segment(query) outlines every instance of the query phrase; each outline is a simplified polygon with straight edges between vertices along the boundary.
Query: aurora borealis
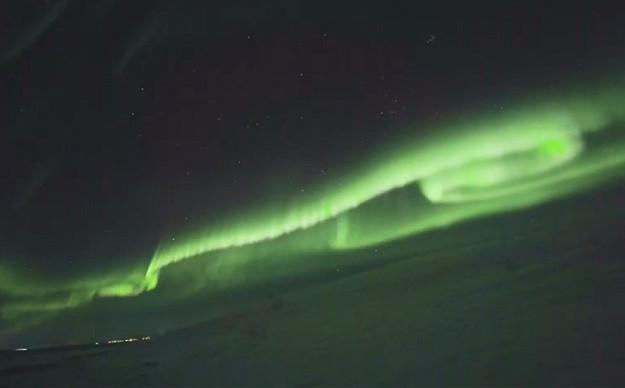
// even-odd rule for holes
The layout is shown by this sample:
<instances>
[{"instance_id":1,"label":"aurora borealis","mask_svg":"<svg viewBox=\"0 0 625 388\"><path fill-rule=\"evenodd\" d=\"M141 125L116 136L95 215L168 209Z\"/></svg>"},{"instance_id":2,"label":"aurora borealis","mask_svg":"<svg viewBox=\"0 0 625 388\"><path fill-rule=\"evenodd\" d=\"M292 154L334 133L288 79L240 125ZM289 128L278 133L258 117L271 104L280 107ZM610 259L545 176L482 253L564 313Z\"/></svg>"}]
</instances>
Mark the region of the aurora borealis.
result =
<instances>
[{"instance_id":1,"label":"aurora borealis","mask_svg":"<svg viewBox=\"0 0 625 388\"><path fill-rule=\"evenodd\" d=\"M602 45L574 48L579 22L553 14L555 33L537 36L518 34L527 19L512 17L520 5L486 9L485 24L434 7L423 11L427 15L443 15L439 26L425 15L416 33L406 18L382 34L382 21L394 20L402 10L369 5L352 15L347 5L332 16L325 7L273 5L284 13L246 7L197 4L103 2L100 6L61 1L32 14L32 24L13 27L10 44L2 48L2 76L13 93L4 124L11 132L6 165L15 166L6 180L0 253L0 327L7 336L45 324L52 317L110 299L119 304L168 305L207 291L215 292L273 280L273 267L285 267L275 278L292 278L333 265L331 260L343 254L342 269L373 260L383 262L413 251L378 254L377 247L495 215L512 214L620 183L625 171L625 85L623 52L612 48L625 39L598 22L580 16L603 40ZM452 29L461 18L467 30L474 31L468 48L461 50L466 34ZM363 20L373 25L370 35L361 30ZM457 55L465 56L466 65L453 63ZM14 5L16 11L28 13L28 6ZM500 27L501 18L517 21ZM266 260L268 273L257 271ZM371 19L382 11L381 22Z\"/></svg>"},{"instance_id":2,"label":"aurora borealis","mask_svg":"<svg viewBox=\"0 0 625 388\"><path fill-rule=\"evenodd\" d=\"M620 79L614 91L600 91L589 101L574 99L542 102L534 108L512 108L513 114L454 121L466 123L440 132L444 133L387 150L383 157L375 157L340 180L343 184L328 181L324 188L285 204L271 204L268 211L254 209L249 212L260 216L232 218L222 227L199 228L172 241L161 241L142 278L138 269L107 278L78 280L74 283L49 284L4 269L2 286L7 293L27 297L24 301L3 306L3 318L17 318L24 313L54 311L81 305L96 297L130 297L157 288L160 271L181 261L214 252L225 254L224 266L241 266L237 249L276 240L281 240L266 251L258 250L257 256L273 255L288 251L290 255L323 251L353 249L383 243L493 213L513 211L535 205L621 178L625 161L625 135L621 129L625 113L619 108L625 105L625 96L620 94ZM380 198L395 190L400 197L404 188L417 184L424 198L405 200L391 205L382 228L375 225L382 207ZM67 291L69 296L42 302L33 302L27 298L51 295L59 291ZM609 139L608 144L593 145L592 138L598 134ZM358 220L356 230L351 229L352 219ZM204 260L216 260L209 254ZM206 281L211 282L211 275L207 273ZM289 234L300 235L289 240Z\"/></svg>"},{"instance_id":3,"label":"aurora borealis","mask_svg":"<svg viewBox=\"0 0 625 388\"><path fill-rule=\"evenodd\" d=\"M348 226L338 227L336 234L325 241L311 238L308 246L300 249L342 249L387 241L402 236L489 213L530 206L611 178L620 176L619 168L625 159L618 130L613 130L616 142L609 151L601 150L596 152L608 154L597 160L593 150L585 150L590 154L581 161L576 160L584 150L583 134L597 131L622 121L620 108L625 101L622 96L609 94L607 102L600 96L598 106L582 105L582 117L578 117L574 107L546 102L540 108L497 119L477 119L440 137L436 136L423 142L400 150L391 149L388 159L377 158L364 170L345 177L341 186L332 181L328 186L332 188L317 194L306 200L295 199L293 204L277 211L257 218L243 219L239 224L222 229L197 231L189 237L173 242L166 241L158 249L148 268L148 278L167 265L208 252L248 245L274 239L291 232L303 232L317 225L337 218L345 226L350 212L357 212L360 206L373 199L394 190L400 190L410 184L418 184L425 198L434 206L443 203L467 204L472 210L455 208L453 212L433 210L432 219L415 217L409 225L398 224L396 230L374 232L379 236L385 232L388 237L373 241L350 238ZM477 201L489 201L479 211L475 211Z\"/></svg>"}]
</instances>

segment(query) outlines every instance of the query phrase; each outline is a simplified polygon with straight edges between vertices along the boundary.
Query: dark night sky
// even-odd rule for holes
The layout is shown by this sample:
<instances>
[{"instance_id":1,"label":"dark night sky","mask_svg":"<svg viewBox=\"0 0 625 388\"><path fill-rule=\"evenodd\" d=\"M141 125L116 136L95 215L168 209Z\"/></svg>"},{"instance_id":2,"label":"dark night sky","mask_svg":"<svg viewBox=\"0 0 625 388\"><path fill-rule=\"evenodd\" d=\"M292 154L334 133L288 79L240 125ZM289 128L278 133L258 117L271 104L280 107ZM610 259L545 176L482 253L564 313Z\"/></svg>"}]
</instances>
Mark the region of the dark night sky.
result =
<instances>
[{"instance_id":1,"label":"dark night sky","mask_svg":"<svg viewBox=\"0 0 625 388\"><path fill-rule=\"evenodd\" d=\"M620 63L625 47L624 7L617 1L492 1L488 2L408 1L152 1L67 1L4 1L0 7L0 159L0 260L61 278L133 263L147 263L158 242L185 224L201 221L277 193L295 192L325 173L398 136L408 125L474 109L495 110L516 93L556 87L566 80L597 74Z\"/></svg>"}]
</instances>

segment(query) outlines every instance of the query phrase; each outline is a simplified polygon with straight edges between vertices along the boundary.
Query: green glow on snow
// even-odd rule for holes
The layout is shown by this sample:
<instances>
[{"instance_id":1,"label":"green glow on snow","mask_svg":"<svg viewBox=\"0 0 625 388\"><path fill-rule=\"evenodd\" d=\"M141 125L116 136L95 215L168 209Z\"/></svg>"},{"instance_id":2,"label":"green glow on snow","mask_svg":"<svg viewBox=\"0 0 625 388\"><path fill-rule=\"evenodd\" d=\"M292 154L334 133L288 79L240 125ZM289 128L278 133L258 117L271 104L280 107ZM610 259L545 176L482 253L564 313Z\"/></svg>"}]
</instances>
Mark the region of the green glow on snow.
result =
<instances>
[{"instance_id":1,"label":"green glow on snow","mask_svg":"<svg viewBox=\"0 0 625 388\"><path fill-rule=\"evenodd\" d=\"M388 146L362 158L341 176L335 176L299 197L251 210L243 216L216 221L208 226L198 227L187 233L177 232L175 240L167 239L158 246L147 267L72 281L51 281L42 276L37 278L15 268L0 265L0 292L16 298L0 308L3 319L16 319L27 313L47 313L81 305L97 297L122 297L133 296L158 287L160 273L165 267L200 256L203 262L211 261L213 272L196 274L204 283L235 275L252 257L273 260L278 256L295 261L302 253L342 251L380 244L474 218L530 207L622 178L625 162L625 90L617 81L606 88L593 87L592 93L563 93L564 98L546 97L490 115L458 118L430 125L430 131L416 130L415 138L407 134L397 144Z\"/></svg>"}]
</instances>

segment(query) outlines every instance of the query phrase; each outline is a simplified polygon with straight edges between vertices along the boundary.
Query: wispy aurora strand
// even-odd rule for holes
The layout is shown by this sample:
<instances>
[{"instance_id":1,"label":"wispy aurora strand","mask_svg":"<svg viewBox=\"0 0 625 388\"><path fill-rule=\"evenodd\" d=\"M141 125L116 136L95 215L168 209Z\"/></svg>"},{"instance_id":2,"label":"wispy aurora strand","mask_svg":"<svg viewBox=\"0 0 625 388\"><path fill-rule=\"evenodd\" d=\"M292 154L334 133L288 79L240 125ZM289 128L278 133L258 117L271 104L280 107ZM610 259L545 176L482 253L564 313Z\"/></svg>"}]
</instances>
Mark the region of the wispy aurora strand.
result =
<instances>
[{"instance_id":1,"label":"wispy aurora strand","mask_svg":"<svg viewBox=\"0 0 625 388\"><path fill-rule=\"evenodd\" d=\"M390 145L362 158L342 176L320 183L316 190L309 190L291 201L272 204L245 212L246 216L219 220L186 233L175 233L175 240L167 239L158 246L146 269L135 268L108 275L54 283L20 274L9 266L0 266L0 292L14 297L14 301L1 307L2 318L12 320L27 315L48 313L83 304L98 296L132 296L157 287L160 274L164 268L187 259L218 260L220 265L238 269L250 256L261 257L279 255L286 257L300 253L337 251L360 248L390 241L477 217L529 207L619 179L625 171L625 83L619 77L607 87L594 87L589 91L561 94L557 97L542 97L495 113L457 118L430 124L430 130L411 130L395 145ZM217 275L205 273L207 283Z\"/></svg>"},{"instance_id":2,"label":"wispy aurora strand","mask_svg":"<svg viewBox=\"0 0 625 388\"><path fill-rule=\"evenodd\" d=\"M576 191L616 176L618 172L612 169L625 163L625 142L622 127L625 116L625 90L614 87L589 96L570 96L565 99L552 99L522 107L512 107L509 112L491 117L466 118L438 128L425 138L409 139L403 145L384 150L343 178L304 198L299 198L272 213L260 209L257 215L230 221L223 227L200 229L174 241L164 241L157 250L148 268L146 278L156 285L155 279L162 267L209 252L253 244L272 239L297 231L303 231L332 218L349 216L365 203L390 192L417 183L432 206L444 203L465 204L453 221L479 216L469 209L480 208L480 215L534 205L564 194ZM345 228L337 228L337 235L326 241L312 241L301 249L323 246L327 249L344 249L348 238ZM613 141L608 148L591 149L585 146L585 138L599 131L609 131ZM405 235L411 231L385 231L386 241ZM361 247L365 242L351 241L349 248ZM414 232L424 228L417 227L421 220L415 220Z\"/></svg>"}]
</instances>

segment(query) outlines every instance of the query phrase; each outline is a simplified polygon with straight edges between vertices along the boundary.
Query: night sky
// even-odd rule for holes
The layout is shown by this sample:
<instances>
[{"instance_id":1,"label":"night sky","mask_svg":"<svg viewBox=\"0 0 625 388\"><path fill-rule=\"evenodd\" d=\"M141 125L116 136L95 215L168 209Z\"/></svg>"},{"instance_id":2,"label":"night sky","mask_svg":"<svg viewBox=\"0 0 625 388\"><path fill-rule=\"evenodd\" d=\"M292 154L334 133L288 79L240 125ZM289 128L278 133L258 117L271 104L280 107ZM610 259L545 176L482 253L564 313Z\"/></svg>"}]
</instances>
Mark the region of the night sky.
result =
<instances>
[{"instance_id":1,"label":"night sky","mask_svg":"<svg viewBox=\"0 0 625 388\"><path fill-rule=\"evenodd\" d=\"M21 0L4 2L0 9L0 152L0 326L5 343L17 335L39 330L35 341L50 343L51 331L62 341L90 340L98 336L80 313L116 328L116 319L133 319L133 331L156 316L178 314L177 307L200 299L198 290L209 282L214 253L222 264L258 256L325 255L328 246L377 252L377 245L483 214L511 212L578 191L577 179L522 201L502 190L480 197L475 186L463 191L431 181L395 194L407 182L382 185L372 167L404 163L406 150L423 139L435 139L415 148L419 166L430 165L428 150L444 159L462 153L452 145L454 138L473 145L474 122L496 127L498 122L551 120L550 110L540 111L557 97L589 109L570 109L582 131L610 128L625 118L619 109L625 99L615 86L623 82L625 55L625 10L618 2L538 1L450 2L380 1L119 1ZM442 222L406 227L396 233L386 231L399 221L380 216L401 201L459 201L438 188L482 202ZM583 186L584 190L618 178L611 172L625 161L598 162L623 149L623 134L596 136L589 144L614 146L577 169L605 179ZM577 155L578 134L546 135L539 129L532 132L545 155ZM349 211L350 239L339 231L333 244L324 240L329 228L343 230ZM73 320L83 330L58 337L65 323ZM156 285L145 273L157 276L167 266L173 274ZM294 226L282 218L302 211L308 218ZM179 287L188 272L195 273L192 287ZM527 167L529 160L518 161L535 176L552 172ZM368 232L363 225L378 221L384 231ZM478 149L506 148L493 140ZM471 179L487 169L473 163ZM501 178L492 178L479 185L502 185ZM422 182L426 171L409 179ZM525 142L506 136L506 144Z\"/></svg>"}]
</instances>

